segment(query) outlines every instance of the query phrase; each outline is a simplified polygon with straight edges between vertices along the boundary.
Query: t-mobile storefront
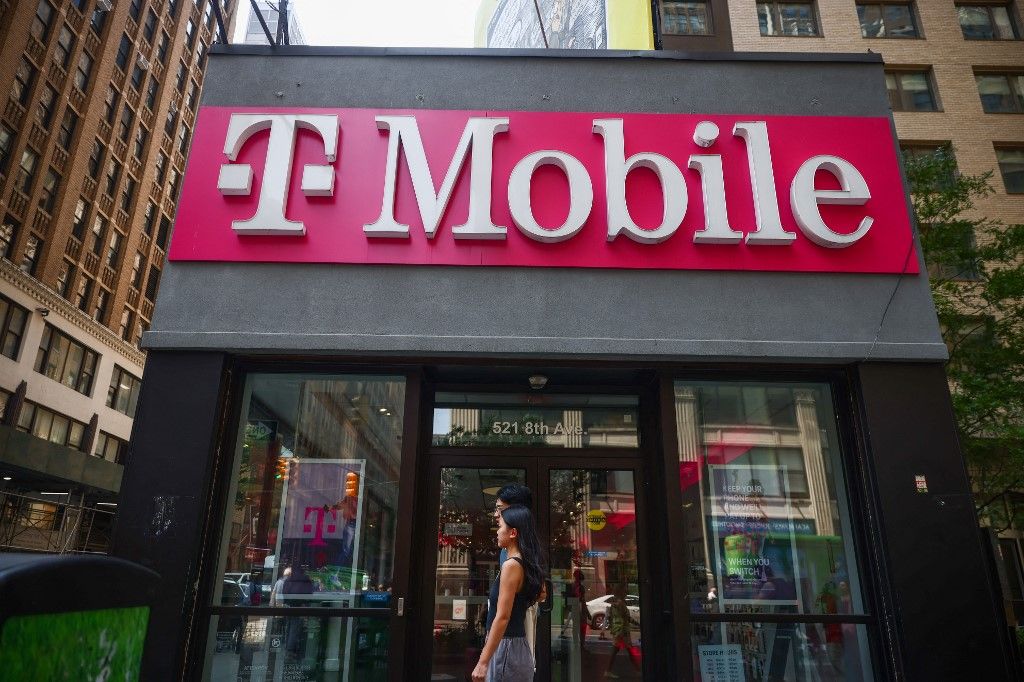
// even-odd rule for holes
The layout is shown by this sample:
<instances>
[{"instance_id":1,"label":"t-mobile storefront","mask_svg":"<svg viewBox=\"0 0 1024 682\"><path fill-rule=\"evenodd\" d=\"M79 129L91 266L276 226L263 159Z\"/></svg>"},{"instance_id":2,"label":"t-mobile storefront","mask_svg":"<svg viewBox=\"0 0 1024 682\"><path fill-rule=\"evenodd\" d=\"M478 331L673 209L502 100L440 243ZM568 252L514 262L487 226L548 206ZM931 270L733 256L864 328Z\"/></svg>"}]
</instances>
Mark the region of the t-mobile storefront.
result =
<instances>
[{"instance_id":1,"label":"t-mobile storefront","mask_svg":"<svg viewBox=\"0 0 1024 682\"><path fill-rule=\"evenodd\" d=\"M159 571L163 597L153 612L144 679L277 680L465 680L480 652L487 590L498 566L492 518L496 490L509 481L528 483L549 563L552 588L536 633L537 679L758 680L1007 679L1000 636L941 367L945 354L908 215L880 62L872 55L690 58L671 54L412 53L236 48L212 55L159 302L117 528L116 553Z\"/></svg>"}]
</instances>

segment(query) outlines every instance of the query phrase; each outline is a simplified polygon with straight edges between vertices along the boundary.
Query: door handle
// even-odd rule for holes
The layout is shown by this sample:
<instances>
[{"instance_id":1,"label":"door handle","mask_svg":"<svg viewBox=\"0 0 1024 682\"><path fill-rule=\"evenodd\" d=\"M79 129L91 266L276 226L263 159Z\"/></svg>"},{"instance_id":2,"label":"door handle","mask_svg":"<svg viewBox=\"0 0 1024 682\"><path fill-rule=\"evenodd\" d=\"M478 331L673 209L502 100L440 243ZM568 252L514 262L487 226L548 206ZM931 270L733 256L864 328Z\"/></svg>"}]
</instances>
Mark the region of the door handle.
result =
<instances>
[{"instance_id":1,"label":"door handle","mask_svg":"<svg viewBox=\"0 0 1024 682\"><path fill-rule=\"evenodd\" d=\"M405 598L399 597L397 600L396 612L396 616L404 616L405 606Z\"/></svg>"}]
</instances>

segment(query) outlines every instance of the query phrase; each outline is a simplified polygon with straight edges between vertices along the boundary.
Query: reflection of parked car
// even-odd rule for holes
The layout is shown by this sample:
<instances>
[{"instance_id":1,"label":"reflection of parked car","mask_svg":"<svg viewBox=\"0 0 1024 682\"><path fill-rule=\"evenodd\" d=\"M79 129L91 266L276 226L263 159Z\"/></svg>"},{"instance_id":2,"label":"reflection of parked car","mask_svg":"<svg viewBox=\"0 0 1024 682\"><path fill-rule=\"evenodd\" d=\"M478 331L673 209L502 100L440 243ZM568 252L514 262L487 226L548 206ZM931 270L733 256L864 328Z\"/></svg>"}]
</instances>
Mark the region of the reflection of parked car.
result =
<instances>
[{"instance_id":1,"label":"reflection of parked car","mask_svg":"<svg viewBox=\"0 0 1024 682\"><path fill-rule=\"evenodd\" d=\"M217 636L217 651L225 651L229 650L237 652L242 639L245 625L245 617L240 615L222 615L218 617ZM226 577L223 582L221 605L226 606L241 606L248 604L248 597L247 590L234 580Z\"/></svg>"},{"instance_id":2,"label":"reflection of parked car","mask_svg":"<svg viewBox=\"0 0 1024 682\"><path fill-rule=\"evenodd\" d=\"M587 608L590 614L591 626L595 629L599 629L607 625L613 594L608 594L587 602ZM629 613L630 619L638 623L640 618L639 607L639 597L636 595L626 595L625 601Z\"/></svg>"}]
</instances>

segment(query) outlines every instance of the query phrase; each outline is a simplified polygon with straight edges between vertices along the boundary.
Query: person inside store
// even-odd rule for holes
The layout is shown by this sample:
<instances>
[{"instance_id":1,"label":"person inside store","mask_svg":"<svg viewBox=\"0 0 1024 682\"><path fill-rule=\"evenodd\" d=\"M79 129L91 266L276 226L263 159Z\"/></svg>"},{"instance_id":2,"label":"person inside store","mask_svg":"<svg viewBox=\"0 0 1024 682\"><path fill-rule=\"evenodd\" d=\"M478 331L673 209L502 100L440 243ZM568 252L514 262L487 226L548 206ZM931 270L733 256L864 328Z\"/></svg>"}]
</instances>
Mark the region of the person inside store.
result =
<instances>
[{"instance_id":1,"label":"person inside store","mask_svg":"<svg viewBox=\"0 0 1024 682\"><path fill-rule=\"evenodd\" d=\"M491 587L488 608L486 641L472 675L473 682L527 682L533 680L535 667L534 656L526 639L526 617L528 608L540 599L545 574L542 554L533 516L529 508L523 505L513 504L498 512L497 544L507 555Z\"/></svg>"}]
</instances>

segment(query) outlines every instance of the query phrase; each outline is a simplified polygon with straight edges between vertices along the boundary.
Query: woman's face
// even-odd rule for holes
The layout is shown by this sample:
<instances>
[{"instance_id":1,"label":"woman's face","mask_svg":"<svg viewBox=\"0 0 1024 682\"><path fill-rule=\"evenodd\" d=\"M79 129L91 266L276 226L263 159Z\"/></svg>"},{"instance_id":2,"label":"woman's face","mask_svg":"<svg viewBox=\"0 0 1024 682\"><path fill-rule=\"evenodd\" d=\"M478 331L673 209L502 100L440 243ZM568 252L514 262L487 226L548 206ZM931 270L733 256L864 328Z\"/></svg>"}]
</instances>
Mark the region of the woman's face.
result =
<instances>
[{"instance_id":1,"label":"woman's face","mask_svg":"<svg viewBox=\"0 0 1024 682\"><path fill-rule=\"evenodd\" d=\"M500 548L507 548L511 545L513 540L517 537L518 531L515 529L509 527L500 513L497 514L498 526L496 534L497 539L497 543Z\"/></svg>"}]
</instances>

